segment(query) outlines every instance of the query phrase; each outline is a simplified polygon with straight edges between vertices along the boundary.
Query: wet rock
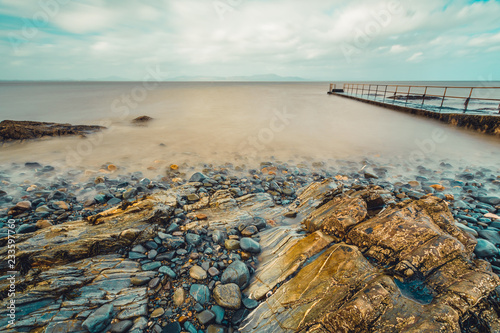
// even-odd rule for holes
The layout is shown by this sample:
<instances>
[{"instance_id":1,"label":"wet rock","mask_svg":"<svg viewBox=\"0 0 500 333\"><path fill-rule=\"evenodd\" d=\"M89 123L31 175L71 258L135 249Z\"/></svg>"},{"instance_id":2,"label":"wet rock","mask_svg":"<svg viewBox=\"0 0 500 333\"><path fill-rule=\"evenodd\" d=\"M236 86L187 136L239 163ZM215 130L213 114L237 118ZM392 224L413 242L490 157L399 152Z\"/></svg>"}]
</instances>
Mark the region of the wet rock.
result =
<instances>
[{"instance_id":1,"label":"wet rock","mask_svg":"<svg viewBox=\"0 0 500 333\"><path fill-rule=\"evenodd\" d=\"M161 317L165 312L166 311L162 308L158 308L156 309L151 313L150 317L153 318Z\"/></svg>"},{"instance_id":2,"label":"wet rock","mask_svg":"<svg viewBox=\"0 0 500 333\"><path fill-rule=\"evenodd\" d=\"M194 279L197 280L203 280L207 278L207 272L201 267L196 265L192 267L191 267L189 271L190 276Z\"/></svg>"},{"instance_id":3,"label":"wet rock","mask_svg":"<svg viewBox=\"0 0 500 333\"><path fill-rule=\"evenodd\" d=\"M229 250L236 250L240 248L240 241L233 239L226 239L224 243L226 249Z\"/></svg>"},{"instance_id":4,"label":"wet rock","mask_svg":"<svg viewBox=\"0 0 500 333\"><path fill-rule=\"evenodd\" d=\"M492 196L481 196L477 198L480 202L493 206L499 205L500 203L500 197Z\"/></svg>"},{"instance_id":5,"label":"wet rock","mask_svg":"<svg viewBox=\"0 0 500 333\"><path fill-rule=\"evenodd\" d=\"M75 125L43 122L25 121L19 121L5 120L0 123L0 142L19 140L37 139L46 136L61 136L80 135L84 136L87 134L105 129L104 127L100 126Z\"/></svg>"},{"instance_id":6,"label":"wet rock","mask_svg":"<svg viewBox=\"0 0 500 333\"><path fill-rule=\"evenodd\" d=\"M240 308L241 304L241 296L240 287L236 284L230 283L228 284L221 284L217 285L214 289L213 294L214 299L218 305L224 308L231 309L235 310Z\"/></svg>"},{"instance_id":7,"label":"wet rock","mask_svg":"<svg viewBox=\"0 0 500 333\"><path fill-rule=\"evenodd\" d=\"M250 278L250 274L247 266L243 262L236 260L227 267L224 271L221 277L221 281L223 284L234 283L238 285L242 290L248 285Z\"/></svg>"},{"instance_id":8,"label":"wet rock","mask_svg":"<svg viewBox=\"0 0 500 333\"><path fill-rule=\"evenodd\" d=\"M173 297L174 304L179 307L184 303L185 299L185 290L181 287L180 287L175 290Z\"/></svg>"},{"instance_id":9,"label":"wet rock","mask_svg":"<svg viewBox=\"0 0 500 333\"><path fill-rule=\"evenodd\" d=\"M476 247L474 251L475 254L480 257L484 257L486 258L495 256L499 254L499 250L495 247L496 246L487 240L483 239L479 239L478 238Z\"/></svg>"},{"instance_id":10,"label":"wet rock","mask_svg":"<svg viewBox=\"0 0 500 333\"><path fill-rule=\"evenodd\" d=\"M196 316L201 325L206 325L213 321L215 319L215 315L212 311L208 310L205 310L196 315Z\"/></svg>"},{"instance_id":11,"label":"wet rock","mask_svg":"<svg viewBox=\"0 0 500 333\"><path fill-rule=\"evenodd\" d=\"M93 333L101 332L105 328L108 326L111 321L111 317L113 310L113 304L105 304L99 308L88 317L81 325L90 332Z\"/></svg>"},{"instance_id":12,"label":"wet rock","mask_svg":"<svg viewBox=\"0 0 500 333\"><path fill-rule=\"evenodd\" d=\"M149 122L153 120L153 118L144 115L136 118L132 120L132 123L137 124L143 124Z\"/></svg>"},{"instance_id":13,"label":"wet rock","mask_svg":"<svg viewBox=\"0 0 500 333\"><path fill-rule=\"evenodd\" d=\"M216 325L209 325L207 329L207 333L226 333L227 331L227 330L224 326Z\"/></svg>"},{"instance_id":14,"label":"wet rock","mask_svg":"<svg viewBox=\"0 0 500 333\"><path fill-rule=\"evenodd\" d=\"M126 332L133 326L133 322L130 320L122 320L124 321L120 321L111 325L110 331L113 333L121 333Z\"/></svg>"},{"instance_id":15,"label":"wet rock","mask_svg":"<svg viewBox=\"0 0 500 333\"><path fill-rule=\"evenodd\" d=\"M261 252L261 248L258 242L250 238L245 238L247 237L240 239L240 246L243 251L246 251L252 253L259 253Z\"/></svg>"},{"instance_id":16,"label":"wet rock","mask_svg":"<svg viewBox=\"0 0 500 333\"><path fill-rule=\"evenodd\" d=\"M180 333L182 332L182 328L179 322L175 321L177 322L173 322L169 323L163 328L162 333Z\"/></svg>"},{"instance_id":17,"label":"wet rock","mask_svg":"<svg viewBox=\"0 0 500 333\"><path fill-rule=\"evenodd\" d=\"M217 305L213 305L211 308L211 310L215 315L215 321L217 324L221 324L224 318L225 312L224 308L221 307Z\"/></svg>"},{"instance_id":18,"label":"wet rock","mask_svg":"<svg viewBox=\"0 0 500 333\"><path fill-rule=\"evenodd\" d=\"M199 182L203 183L208 177L202 173L198 172L197 172L190 177L189 182Z\"/></svg>"},{"instance_id":19,"label":"wet rock","mask_svg":"<svg viewBox=\"0 0 500 333\"><path fill-rule=\"evenodd\" d=\"M207 286L198 284L192 284L190 288L190 294L193 298L196 301L202 305L207 304L210 298L210 292Z\"/></svg>"}]
</instances>

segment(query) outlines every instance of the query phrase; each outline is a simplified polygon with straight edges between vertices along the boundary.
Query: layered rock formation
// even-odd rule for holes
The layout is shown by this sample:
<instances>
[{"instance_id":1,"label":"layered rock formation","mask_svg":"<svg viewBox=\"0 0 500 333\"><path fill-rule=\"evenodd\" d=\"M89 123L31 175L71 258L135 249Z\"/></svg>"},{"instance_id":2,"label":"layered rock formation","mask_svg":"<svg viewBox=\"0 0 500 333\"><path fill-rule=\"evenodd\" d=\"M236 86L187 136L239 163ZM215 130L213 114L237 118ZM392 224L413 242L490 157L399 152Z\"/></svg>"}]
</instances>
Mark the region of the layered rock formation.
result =
<instances>
[{"instance_id":1,"label":"layered rock formation","mask_svg":"<svg viewBox=\"0 0 500 333\"><path fill-rule=\"evenodd\" d=\"M233 326L244 332L493 332L500 331L497 288L500 280L491 270L490 263L474 258L475 239L457 227L445 201L430 195L396 204L391 194L376 186L353 186L345 188L332 179L305 187L294 202L287 207L276 206L268 193L258 193L235 197L227 190L220 190L189 204L183 199L196 194L196 183L191 183L116 207L81 221L70 222L17 236L18 277L16 295L18 319L15 327L7 328L6 308L0 310L0 332L96 332L114 325L116 330L135 332L155 332L155 327L180 329L180 322L190 331L198 329L189 321L167 322L171 316L156 324L155 319L164 315L164 308L152 308L149 298L174 292L172 286L185 274L198 281L189 288L189 294L180 286L164 304L200 303L197 326L204 327L217 320L208 330L225 330L220 324L225 315L212 305L216 303L225 308ZM217 270L185 264L176 268L173 248L190 243L200 243L200 235L209 235L218 244L237 239L227 237L227 231L235 229L255 235L259 230L260 249L259 264L250 280L247 265L237 259L222 272L219 283L205 286L206 272L217 275ZM186 222L174 227L174 211L180 211L187 216ZM3 279L0 283L1 298L5 300L9 282ZM155 243L158 248L147 253L141 244ZM3 238L0 254L5 257L7 249ZM227 253L234 257L236 253L226 243ZM234 303L223 295L237 295ZM210 250L203 255L214 256ZM0 267L6 269L5 260Z\"/></svg>"},{"instance_id":2,"label":"layered rock formation","mask_svg":"<svg viewBox=\"0 0 500 333\"><path fill-rule=\"evenodd\" d=\"M5 120L0 123L0 142L33 139L44 137L64 136L81 135L85 136L86 135L103 129L106 127L99 126L77 125L63 124L43 122L25 121L19 121Z\"/></svg>"},{"instance_id":3,"label":"layered rock formation","mask_svg":"<svg viewBox=\"0 0 500 333\"><path fill-rule=\"evenodd\" d=\"M317 208L304 218L305 227L316 233L301 239L290 239L285 247L289 249L308 249L317 246L318 240L330 237L336 242L307 265L300 263L294 250L285 250L279 261L267 260L247 291L256 298L262 298L267 290L269 297L246 319L242 332L458 332L465 330L472 332L497 332L500 328L500 321L494 309L497 299L496 289L500 284L500 280L485 261L473 259L475 240L454 225L453 218L444 201L430 195L419 200L393 204L385 197L389 205L382 210L370 211L367 207L377 207L374 202L383 202L386 194L377 187L342 194L332 198L327 194L316 197ZM285 275L267 277L266 271L271 268ZM310 187L316 190L331 184L331 180L321 184L315 184ZM288 281L273 291L275 281L283 281L288 277ZM309 250L305 250L303 256L308 257ZM289 270L295 264L296 269Z\"/></svg>"}]
</instances>

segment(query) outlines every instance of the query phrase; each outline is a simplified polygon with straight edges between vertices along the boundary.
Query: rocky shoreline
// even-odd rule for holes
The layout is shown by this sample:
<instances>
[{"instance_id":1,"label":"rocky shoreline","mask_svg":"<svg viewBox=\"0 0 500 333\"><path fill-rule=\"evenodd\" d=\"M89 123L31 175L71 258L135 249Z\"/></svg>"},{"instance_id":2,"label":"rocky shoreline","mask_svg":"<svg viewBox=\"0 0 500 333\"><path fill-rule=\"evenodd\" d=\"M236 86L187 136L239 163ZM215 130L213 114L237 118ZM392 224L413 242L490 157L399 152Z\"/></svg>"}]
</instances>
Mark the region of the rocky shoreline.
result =
<instances>
[{"instance_id":1,"label":"rocky shoreline","mask_svg":"<svg viewBox=\"0 0 500 333\"><path fill-rule=\"evenodd\" d=\"M121 174L119 166L107 163L97 172L62 170L35 162L5 167L0 172L0 253L7 258L7 233L13 218L16 226L16 269L21 272L16 278L16 327L8 327L8 308L0 308L0 332L320 332L343 331L370 332L428 331L457 332L494 332L499 330L500 242L500 179L499 170L462 168L443 162L436 171L420 166L404 174L391 166L381 166L368 160L358 163L345 161L334 169L322 162L291 164L273 161L261 163L255 170L229 164L221 166L204 165L198 172L187 166L170 165L163 175L150 180L138 172ZM8 301L9 282L4 276L0 282L2 303ZM0 265L7 271L5 259Z\"/></svg>"}]
</instances>

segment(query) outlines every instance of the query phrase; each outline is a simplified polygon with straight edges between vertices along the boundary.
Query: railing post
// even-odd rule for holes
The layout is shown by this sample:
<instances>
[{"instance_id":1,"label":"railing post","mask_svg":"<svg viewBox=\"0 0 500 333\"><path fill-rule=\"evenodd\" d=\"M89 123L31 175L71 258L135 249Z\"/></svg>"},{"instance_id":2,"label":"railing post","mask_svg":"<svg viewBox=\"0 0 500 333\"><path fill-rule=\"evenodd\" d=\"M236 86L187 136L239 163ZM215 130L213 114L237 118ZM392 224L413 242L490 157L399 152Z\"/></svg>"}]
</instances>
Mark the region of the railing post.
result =
<instances>
[{"instance_id":1,"label":"railing post","mask_svg":"<svg viewBox=\"0 0 500 333\"><path fill-rule=\"evenodd\" d=\"M406 99L405 104L406 107L408 100L411 89L411 86L409 86Z\"/></svg>"},{"instance_id":2,"label":"railing post","mask_svg":"<svg viewBox=\"0 0 500 333\"><path fill-rule=\"evenodd\" d=\"M469 96L466 100L464 104L465 106L465 107L463 112L465 113L467 111L468 105L470 101L470 99L472 95L473 89L475 88L471 88Z\"/></svg>"},{"instance_id":3,"label":"railing post","mask_svg":"<svg viewBox=\"0 0 500 333\"><path fill-rule=\"evenodd\" d=\"M383 100L383 103L385 103L385 100L388 86L386 84L385 88Z\"/></svg>"},{"instance_id":4,"label":"railing post","mask_svg":"<svg viewBox=\"0 0 500 333\"><path fill-rule=\"evenodd\" d=\"M356 95L358 95L359 85L360 84L356 84Z\"/></svg>"},{"instance_id":5,"label":"railing post","mask_svg":"<svg viewBox=\"0 0 500 333\"><path fill-rule=\"evenodd\" d=\"M371 90L371 84L370 84L368 89L367 98L368 100L369 98L369 94Z\"/></svg>"},{"instance_id":6,"label":"railing post","mask_svg":"<svg viewBox=\"0 0 500 333\"><path fill-rule=\"evenodd\" d=\"M333 84L330 84L329 92L332 92Z\"/></svg>"},{"instance_id":7,"label":"railing post","mask_svg":"<svg viewBox=\"0 0 500 333\"><path fill-rule=\"evenodd\" d=\"M428 88L426 85L425 90L423 95L421 107L423 107L426 95L426 93Z\"/></svg>"},{"instance_id":8,"label":"railing post","mask_svg":"<svg viewBox=\"0 0 500 333\"><path fill-rule=\"evenodd\" d=\"M398 89L398 87L400 86L396 85L396 89L394 93L393 100L393 104L395 104L396 97Z\"/></svg>"},{"instance_id":9,"label":"railing post","mask_svg":"<svg viewBox=\"0 0 500 333\"><path fill-rule=\"evenodd\" d=\"M445 87L444 93L442 99L442 101L440 107L440 112L443 106L446 94L448 87Z\"/></svg>"}]
</instances>

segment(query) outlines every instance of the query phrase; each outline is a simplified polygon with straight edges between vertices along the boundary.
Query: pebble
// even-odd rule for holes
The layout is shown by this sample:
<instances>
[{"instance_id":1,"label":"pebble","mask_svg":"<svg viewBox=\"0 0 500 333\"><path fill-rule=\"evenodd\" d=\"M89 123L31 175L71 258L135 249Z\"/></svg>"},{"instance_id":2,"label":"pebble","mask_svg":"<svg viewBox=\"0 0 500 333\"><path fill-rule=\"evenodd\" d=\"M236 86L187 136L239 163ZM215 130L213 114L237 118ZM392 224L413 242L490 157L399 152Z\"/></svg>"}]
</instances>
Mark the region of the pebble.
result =
<instances>
[{"instance_id":1,"label":"pebble","mask_svg":"<svg viewBox=\"0 0 500 333\"><path fill-rule=\"evenodd\" d=\"M240 246L243 251L246 251L252 253L259 253L261 252L261 248L259 243L250 238L242 238L240 241Z\"/></svg>"},{"instance_id":2,"label":"pebble","mask_svg":"<svg viewBox=\"0 0 500 333\"><path fill-rule=\"evenodd\" d=\"M230 239L226 239L224 243L226 249L229 250L236 250L240 248L240 242L238 240Z\"/></svg>"},{"instance_id":3,"label":"pebble","mask_svg":"<svg viewBox=\"0 0 500 333\"><path fill-rule=\"evenodd\" d=\"M240 287L236 284L231 283L227 284L220 284L214 287L213 295L214 299L218 305L224 308L235 310L239 309L241 305L241 296Z\"/></svg>"},{"instance_id":4,"label":"pebble","mask_svg":"<svg viewBox=\"0 0 500 333\"><path fill-rule=\"evenodd\" d=\"M207 278L207 272L201 267L196 265L192 267L191 268L189 271L190 276L194 279L197 280L203 280Z\"/></svg>"},{"instance_id":5,"label":"pebble","mask_svg":"<svg viewBox=\"0 0 500 333\"><path fill-rule=\"evenodd\" d=\"M181 307L185 300L185 290L181 287L180 287L176 289L173 296L173 301L176 306Z\"/></svg>"},{"instance_id":6,"label":"pebble","mask_svg":"<svg viewBox=\"0 0 500 333\"><path fill-rule=\"evenodd\" d=\"M162 316L165 312L166 311L162 308L158 308L156 309L151 313L150 317L155 318Z\"/></svg>"},{"instance_id":7,"label":"pebble","mask_svg":"<svg viewBox=\"0 0 500 333\"><path fill-rule=\"evenodd\" d=\"M206 325L210 323L215 319L215 315L212 311L208 310L205 310L196 315L196 316L201 325Z\"/></svg>"},{"instance_id":8,"label":"pebble","mask_svg":"<svg viewBox=\"0 0 500 333\"><path fill-rule=\"evenodd\" d=\"M203 305L209 302L210 296L210 292L207 286L198 284L192 284L190 288L190 294L193 298L196 301Z\"/></svg>"}]
</instances>

